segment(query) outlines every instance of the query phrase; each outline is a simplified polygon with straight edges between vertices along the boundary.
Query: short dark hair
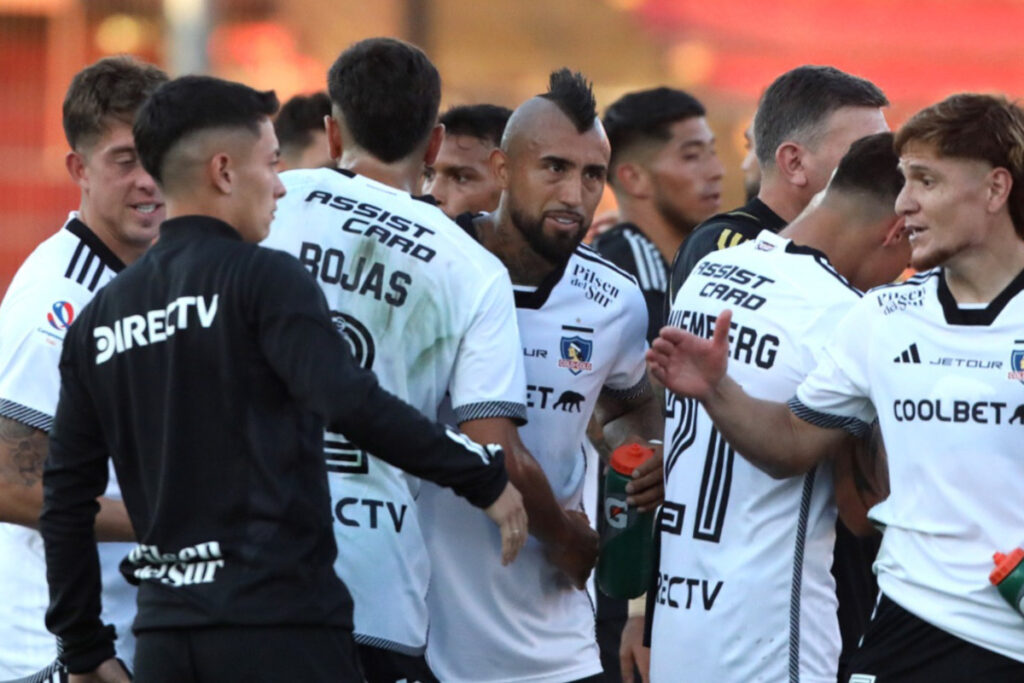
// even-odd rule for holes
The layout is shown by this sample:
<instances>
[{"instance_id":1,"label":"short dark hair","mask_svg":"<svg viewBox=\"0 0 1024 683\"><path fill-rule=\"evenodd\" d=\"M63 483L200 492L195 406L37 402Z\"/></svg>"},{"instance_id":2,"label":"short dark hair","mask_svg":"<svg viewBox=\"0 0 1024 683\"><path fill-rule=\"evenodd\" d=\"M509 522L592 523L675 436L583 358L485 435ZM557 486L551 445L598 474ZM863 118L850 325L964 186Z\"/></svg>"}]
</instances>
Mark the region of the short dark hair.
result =
<instances>
[{"instance_id":1,"label":"short dark hair","mask_svg":"<svg viewBox=\"0 0 1024 683\"><path fill-rule=\"evenodd\" d=\"M318 92L308 95L297 95L288 100L281 108L274 122L275 132L282 150L295 148L300 150L311 144L314 132L324 130L324 117L331 114L331 102L326 92Z\"/></svg>"},{"instance_id":2,"label":"short dark hair","mask_svg":"<svg viewBox=\"0 0 1024 683\"><path fill-rule=\"evenodd\" d=\"M131 126L136 112L148 96L168 80L168 76L157 67L128 56L116 56L103 58L78 72L73 78L63 101L63 127L69 146L76 151L90 145L103 134L110 118L117 119Z\"/></svg>"},{"instance_id":3,"label":"short dark hair","mask_svg":"<svg viewBox=\"0 0 1024 683\"><path fill-rule=\"evenodd\" d=\"M137 114L133 130L140 161L147 172L159 183L163 184L162 167L167 154L181 139L194 132L217 128L244 128L258 136L260 120L274 115L278 107L278 99L273 91L257 91L245 85L212 77L191 75L175 79L162 86L146 101Z\"/></svg>"},{"instance_id":4,"label":"short dark hair","mask_svg":"<svg viewBox=\"0 0 1024 683\"><path fill-rule=\"evenodd\" d=\"M439 122L444 125L446 135L468 135L489 142L495 146L499 146L507 123L512 111L505 107L489 104L453 106L441 116Z\"/></svg>"},{"instance_id":5,"label":"short dark hair","mask_svg":"<svg viewBox=\"0 0 1024 683\"><path fill-rule=\"evenodd\" d=\"M770 167L778 147L787 140L802 136L812 145L826 119L837 110L846 107L887 107L889 103L882 91L870 81L848 74L833 67L805 65L782 74L766 89L755 115L754 134L757 158L762 167Z\"/></svg>"},{"instance_id":6,"label":"short dark hair","mask_svg":"<svg viewBox=\"0 0 1024 683\"><path fill-rule=\"evenodd\" d=\"M591 84L580 72L573 72L564 67L550 74L548 91L538 96L554 102L559 108L573 123L579 133L583 133L590 129L597 117L596 103Z\"/></svg>"},{"instance_id":7,"label":"short dark hair","mask_svg":"<svg viewBox=\"0 0 1024 683\"><path fill-rule=\"evenodd\" d=\"M909 119L895 136L894 145L897 153L902 154L908 144L915 142L933 145L939 156L983 161L995 168L1005 168L1013 178L1008 204L1009 212L1018 236L1024 240L1024 112L1016 103L1008 101L1005 97L979 94L956 94L922 110Z\"/></svg>"},{"instance_id":8,"label":"short dark hair","mask_svg":"<svg viewBox=\"0 0 1024 683\"><path fill-rule=\"evenodd\" d=\"M670 139L669 127L678 121L707 115L705 108L695 97L683 91L666 87L652 89L629 93L617 100L605 110L603 124L611 146L611 167L615 166L618 156L638 143L657 141L666 141Z\"/></svg>"},{"instance_id":9,"label":"short dark hair","mask_svg":"<svg viewBox=\"0 0 1024 683\"><path fill-rule=\"evenodd\" d=\"M899 169L899 159L893 147L894 135L888 131L864 137L854 142L839 163L829 185L829 192L835 191L865 195L888 207L890 212L894 212L895 202L904 184L904 178Z\"/></svg>"},{"instance_id":10,"label":"short dark hair","mask_svg":"<svg viewBox=\"0 0 1024 683\"><path fill-rule=\"evenodd\" d=\"M441 80L436 68L419 48L399 40L390 38L371 38L356 43L342 52L330 69L328 75L328 91L333 105L339 109L346 125L357 145L385 163L390 163L408 156L427 138L436 122L441 94Z\"/></svg>"}]
</instances>

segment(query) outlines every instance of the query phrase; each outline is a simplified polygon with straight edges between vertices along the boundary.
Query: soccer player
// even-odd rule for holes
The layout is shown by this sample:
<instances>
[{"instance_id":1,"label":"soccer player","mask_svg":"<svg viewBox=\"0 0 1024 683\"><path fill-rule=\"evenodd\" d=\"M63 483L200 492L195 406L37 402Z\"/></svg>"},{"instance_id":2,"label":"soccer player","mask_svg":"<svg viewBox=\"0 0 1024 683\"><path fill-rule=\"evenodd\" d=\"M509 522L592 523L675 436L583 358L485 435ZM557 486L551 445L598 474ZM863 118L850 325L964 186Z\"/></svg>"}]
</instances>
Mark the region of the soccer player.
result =
<instances>
[{"instance_id":1,"label":"soccer player","mask_svg":"<svg viewBox=\"0 0 1024 683\"><path fill-rule=\"evenodd\" d=\"M665 436L666 498L659 527L660 558L651 643L651 676L653 681L677 681L682 671L691 680L729 682L794 679L818 683L836 680L840 647L835 586L830 572L836 515L831 463L824 463L800 477L776 480L736 456L695 400L670 397ZM822 201L777 234L765 229L754 241L704 257L678 294L670 315L670 324L700 334L711 328L724 300L737 302L730 333L734 342L730 377L751 394L763 398L786 399L812 369L836 323L868 288L891 282L909 262L909 248L893 205L903 184L889 132L856 141L839 165Z\"/></svg>"},{"instance_id":2,"label":"soccer player","mask_svg":"<svg viewBox=\"0 0 1024 683\"><path fill-rule=\"evenodd\" d=\"M418 48L398 40L379 38L358 42L341 54L327 74L333 112L328 121L329 145L339 168L284 173L282 178L288 193L281 201L266 245L295 255L321 286L335 322L363 366L373 370L383 386L434 418L447 393L462 432L479 443L509 443L526 414L525 384L511 282L501 263L445 216L429 199L412 197L424 164L434 160L443 131L436 123L442 84L436 68ZM354 597L355 638L365 674L370 681L435 680L424 659L428 627L426 594L432 573L416 509L420 480L349 443L345 435L327 434L325 445L338 546L360 550L339 554L335 567ZM572 527L566 514L556 508L534 516L538 528ZM382 586L387 586L387 609L381 609Z\"/></svg>"},{"instance_id":3,"label":"soccer player","mask_svg":"<svg viewBox=\"0 0 1024 683\"><path fill-rule=\"evenodd\" d=\"M695 226L718 210L724 169L717 156L714 136L706 120L704 106L688 92L664 87L626 94L606 110L603 122L612 149L608 183L615 195L619 213L617 224L597 237L591 244L601 255L636 278L646 301L648 314L648 341L654 339L665 322L668 264L682 242ZM598 593L597 625L603 660L613 673L620 667L610 667L610 662L619 660L620 639L626 620L626 605ZM635 615L631 626L638 634L642 629L642 616ZM627 654L636 648L625 645ZM598 526L603 525L603 517L598 517Z\"/></svg>"},{"instance_id":4,"label":"soccer player","mask_svg":"<svg viewBox=\"0 0 1024 683\"><path fill-rule=\"evenodd\" d=\"M490 164L491 153L499 146L508 119L512 112L508 108L487 104L452 107L439 119L445 130L442 144L433 163L426 165L424 173L423 192L434 197L441 209L452 219L465 212L492 212L497 206L501 190Z\"/></svg>"},{"instance_id":5,"label":"soccer player","mask_svg":"<svg viewBox=\"0 0 1024 683\"><path fill-rule=\"evenodd\" d=\"M206 681L359 681L351 637L352 599L334 570L335 546L323 450L324 420L389 461L455 489L502 525L503 560L512 560L525 535L526 520L518 493L508 483L499 449L484 448L436 424L379 387L372 373L356 364L333 323L317 284L293 257L255 245L266 236L282 187L276 171L278 148L270 117L278 108L275 94L208 77L186 76L162 86L141 107L133 130L140 159L164 191L168 215L155 246L98 294L68 332L61 359L61 391L44 474L44 507L41 520L51 598L46 625L60 637L69 671L105 681L128 680L112 658L111 636L100 620L96 551L92 533L96 497L106 483L107 459L112 456L139 543L122 565L125 576L138 583L136 677L148 683Z\"/></svg>"},{"instance_id":6,"label":"soccer player","mask_svg":"<svg viewBox=\"0 0 1024 683\"><path fill-rule=\"evenodd\" d=\"M694 230L675 255L670 274L669 304L699 259L714 251L733 246L755 237L764 229L777 232L800 213L817 193L824 189L834 169L853 141L868 135L889 130L881 109L889 104L885 96L873 83L828 66L802 66L780 75L766 90L758 107L753 125L756 155L761 174L759 194L739 209L712 217Z\"/></svg>"},{"instance_id":7,"label":"soccer player","mask_svg":"<svg viewBox=\"0 0 1024 683\"><path fill-rule=\"evenodd\" d=\"M67 329L96 292L149 246L165 213L157 185L138 162L131 127L138 106L167 76L157 68L129 58L104 58L75 75L63 103L63 125L70 149L65 162L71 178L82 189L79 209L70 214L62 229L38 246L20 267L0 307L0 520L0 674L2 680L26 676L47 668L56 671L57 643L45 627L44 616L48 600L41 540L36 530L43 499L41 476L60 385L58 363ZM130 548L126 543L100 544L104 593L104 618L117 626L117 655L130 665L135 647L130 625L135 611L135 590L121 579L117 566ZM102 541L130 541L134 539L116 482L113 478L100 503L95 532Z\"/></svg>"},{"instance_id":8,"label":"soccer player","mask_svg":"<svg viewBox=\"0 0 1024 683\"><path fill-rule=\"evenodd\" d=\"M583 445L587 423L595 410L602 425L615 418L633 440L657 439L663 423L660 407L649 386L643 362L647 313L636 280L580 243L600 199L607 173L609 146L596 112L592 90L582 76L563 69L551 75L549 91L522 104L509 120L500 151L491 157L504 191L495 213L460 217L460 224L505 264L513 281L527 385L527 425L520 430L524 444L540 463L560 506L581 511L584 481L597 475L586 469ZM602 668L595 639L593 607L587 593L567 584L562 572L546 558L543 544L531 538L515 566L502 568L481 517L437 487L425 487L419 502L434 570L428 598L432 623L427 658L441 681L575 681L601 675ZM652 504L646 493L661 498L659 459L647 480L633 479L630 504Z\"/></svg>"},{"instance_id":9,"label":"soccer player","mask_svg":"<svg viewBox=\"0 0 1024 683\"><path fill-rule=\"evenodd\" d=\"M288 100L281 108L274 121L275 132L281 149L280 170L317 168L333 166L328 147L325 120L331 113L331 104L328 95L322 91L308 95L297 95Z\"/></svg>"},{"instance_id":10,"label":"soccer player","mask_svg":"<svg viewBox=\"0 0 1024 683\"><path fill-rule=\"evenodd\" d=\"M711 341L668 326L649 355L654 373L674 392L700 400L723 437L745 458L776 477L805 474L878 418L888 457L890 496L870 510L871 518L886 527L875 568L882 595L862 645L850 664L850 683L904 681L1024 680L1024 621L988 581L993 551L1024 545L1024 511L1019 504L1024 462L1020 457L1021 427L1012 417L1024 411L1021 323L1024 303L1024 112L1001 97L966 94L953 96L914 115L898 133L895 142L906 183L895 204L910 237L912 267L923 272L904 283L875 289L863 297L837 326L818 363L787 404L753 398L724 372L740 338L730 344L731 314L718 316Z\"/></svg>"},{"instance_id":11,"label":"soccer player","mask_svg":"<svg viewBox=\"0 0 1024 683\"><path fill-rule=\"evenodd\" d=\"M883 92L872 83L828 66L802 66L781 75L767 88L760 101L753 124L756 158L762 175L759 195L737 210L714 216L696 229L683 244L673 262L669 278L669 302L673 301L677 292L698 261L706 255L756 237L764 228L776 233L806 208L814 196L824 189L834 169L852 142L864 136L889 130L881 108L889 104ZM840 599L840 622L844 645L844 659L856 645L869 616L876 591L870 569L877 540L853 538L841 523L837 530L836 562L834 567Z\"/></svg>"},{"instance_id":12,"label":"soccer player","mask_svg":"<svg viewBox=\"0 0 1024 683\"><path fill-rule=\"evenodd\" d=\"M707 123L704 106L689 93L664 87L626 94L606 110L603 121L612 149L608 183L615 195L619 211L619 224L597 237L592 245L601 255L637 278L648 305L649 320L648 340L655 338L665 321L668 264L687 235L700 223L718 211L724 169L716 153L714 135Z\"/></svg>"}]
</instances>

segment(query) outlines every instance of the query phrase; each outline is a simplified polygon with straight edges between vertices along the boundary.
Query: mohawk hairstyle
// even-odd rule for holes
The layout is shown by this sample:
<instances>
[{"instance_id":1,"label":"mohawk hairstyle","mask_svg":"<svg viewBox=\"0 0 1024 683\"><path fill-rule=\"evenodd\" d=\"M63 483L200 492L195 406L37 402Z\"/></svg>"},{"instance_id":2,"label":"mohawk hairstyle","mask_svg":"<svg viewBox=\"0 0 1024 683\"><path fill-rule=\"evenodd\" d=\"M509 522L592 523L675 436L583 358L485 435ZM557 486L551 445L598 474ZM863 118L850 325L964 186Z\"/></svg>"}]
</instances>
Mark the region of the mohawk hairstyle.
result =
<instances>
[{"instance_id":1,"label":"mohawk hairstyle","mask_svg":"<svg viewBox=\"0 0 1024 683\"><path fill-rule=\"evenodd\" d=\"M596 101L592 89L592 84L579 72L573 72L564 67L550 74L548 92L538 95L555 103L561 110L573 123L579 133L583 133L590 129L597 117Z\"/></svg>"}]
</instances>

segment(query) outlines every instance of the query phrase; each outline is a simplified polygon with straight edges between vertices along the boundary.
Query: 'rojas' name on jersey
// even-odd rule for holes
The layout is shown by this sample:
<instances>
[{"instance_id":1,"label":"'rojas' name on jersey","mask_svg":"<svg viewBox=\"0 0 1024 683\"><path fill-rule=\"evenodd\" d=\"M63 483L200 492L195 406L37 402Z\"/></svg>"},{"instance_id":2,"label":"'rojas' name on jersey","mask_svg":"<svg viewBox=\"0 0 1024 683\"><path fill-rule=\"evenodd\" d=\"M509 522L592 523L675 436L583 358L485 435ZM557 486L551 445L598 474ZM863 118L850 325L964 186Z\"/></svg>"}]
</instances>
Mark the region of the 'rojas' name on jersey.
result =
<instances>
[{"instance_id":1,"label":"'rojas' name on jersey","mask_svg":"<svg viewBox=\"0 0 1024 683\"><path fill-rule=\"evenodd\" d=\"M96 365L102 364L111 358L115 353L119 354L136 347L141 347L164 342L178 330L188 328L189 310L194 311L201 327L209 328L216 316L219 296L215 294L209 300L203 296L182 296L169 303L165 308L154 309L141 314L134 314L115 321L112 326L98 326L92 330L96 343Z\"/></svg>"},{"instance_id":2,"label":"'rojas' name on jersey","mask_svg":"<svg viewBox=\"0 0 1024 683\"><path fill-rule=\"evenodd\" d=\"M302 242L299 259L312 275L326 284L337 285L350 292L367 295L396 307L405 303L413 277L408 273L400 270L389 271L385 263L372 260L367 255L349 254L334 248L325 248L313 242ZM377 241L383 246L428 263L436 256L436 251L422 242L423 237L436 234L434 230L403 216L366 202L361 202L320 190L313 190L307 196L305 202L317 203L350 215L339 226L342 231Z\"/></svg>"}]
</instances>

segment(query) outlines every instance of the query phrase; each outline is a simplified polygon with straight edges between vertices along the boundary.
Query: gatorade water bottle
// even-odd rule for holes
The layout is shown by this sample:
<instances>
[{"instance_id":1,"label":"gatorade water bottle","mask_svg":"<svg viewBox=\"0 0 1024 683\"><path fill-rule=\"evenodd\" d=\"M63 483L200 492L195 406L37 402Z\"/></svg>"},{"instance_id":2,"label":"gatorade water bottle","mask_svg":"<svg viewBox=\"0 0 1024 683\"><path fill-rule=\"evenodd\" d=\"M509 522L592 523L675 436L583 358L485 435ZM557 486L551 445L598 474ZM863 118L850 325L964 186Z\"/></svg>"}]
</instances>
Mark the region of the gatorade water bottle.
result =
<instances>
[{"instance_id":1,"label":"gatorade water bottle","mask_svg":"<svg viewBox=\"0 0 1024 683\"><path fill-rule=\"evenodd\" d=\"M990 582L995 585L1004 599L1019 612L1024 616L1024 550L1018 547L1007 555L999 552L995 553L993 557L996 567L990 575Z\"/></svg>"},{"instance_id":2,"label":"gatorade water bottle","mask_svg":"<svg viewBox=\"0 0 1024 683\"><path fill-rule=\"evenodd\" d=\"M597 567L596 578L600 589L608 596L621 599L635 598L646 591L651 571L654 511L642 513L626 504L626 486L631 480L632 471L654 454L654 450L635 444L628 444L620 447L613 452L611 458L611 467L605 479L603 514L605 518L606 526Z\"/></svg>"}]
</instances>

